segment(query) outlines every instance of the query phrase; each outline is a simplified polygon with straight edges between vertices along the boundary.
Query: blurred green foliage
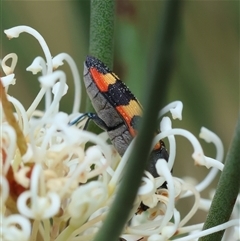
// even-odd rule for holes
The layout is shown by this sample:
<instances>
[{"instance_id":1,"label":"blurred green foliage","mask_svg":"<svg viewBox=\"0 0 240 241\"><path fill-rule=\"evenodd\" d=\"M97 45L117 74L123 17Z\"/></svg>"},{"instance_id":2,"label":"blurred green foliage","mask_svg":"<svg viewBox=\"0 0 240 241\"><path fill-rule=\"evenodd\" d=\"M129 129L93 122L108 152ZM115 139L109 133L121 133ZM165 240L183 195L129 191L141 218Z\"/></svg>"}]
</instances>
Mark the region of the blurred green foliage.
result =
<instances>
[{"instance_id":1,"label":"blurred green foliage","mask_svg":"<svg viewBox=\"0 0 240 241\"><path fill-rule=\"evenodd\" d=\"M166 93L166 104L175 100L182 100L184 105L183 121L174 121L173 126L183 127L198 136L201 126L205 126L219 135L223 141L226 151L229 146L236 122L239 108L239 1L183 1L179 31L175 48L177 59L173 62L174 72L167 90L159 89L159 95ZM4 29L19 25L27 25L36 29L45 38L53 57L61 52L66 52L71 55L79 67L80 74L83 69L83 61L88 53L90 1L1 1L1 22L0 29L1 42L0 59L10 52L15 52L20 57L15 72L17 80L16 86L10 87L10 94L19 99L27 108L38 92L39 84L37 77L25 71L35 57L43 54L37 41L27 34L21 34L20 38L9 41L3 33ZM157 21L162 1L144 1L118 0L116 4L116 18L114 52L114 71L130 88L140 100L144 101L144 91L148 82L148 70L154 50L153 45L157 28L160 25ZM201 179L208 170L194 167L191 157L192 148L188 142L182 138L177 138L177 161L174 167L174 176L185 176L191 168L195 178ZM61 103L61 109L69 113L71 109L74 91L72 78L68 65L61 67L68 75L69 92L63 99ZM215 156L214 146L201 142L206 150L206 155ZM85 106L86 94L84 94L81 107ZM39 108L43 108L43 102Z\"/></svg>"}]
</instances>

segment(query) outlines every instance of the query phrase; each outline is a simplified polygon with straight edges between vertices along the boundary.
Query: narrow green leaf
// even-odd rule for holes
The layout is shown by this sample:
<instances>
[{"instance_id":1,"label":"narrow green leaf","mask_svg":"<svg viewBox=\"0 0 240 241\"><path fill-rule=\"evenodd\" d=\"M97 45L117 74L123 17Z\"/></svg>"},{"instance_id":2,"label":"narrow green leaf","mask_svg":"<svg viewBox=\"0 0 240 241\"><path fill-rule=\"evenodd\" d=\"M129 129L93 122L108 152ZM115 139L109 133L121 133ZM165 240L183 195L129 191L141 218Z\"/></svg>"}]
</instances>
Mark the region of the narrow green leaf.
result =
<instances>
[{"instance_id":1,"label":"narrow green leaf","mask_svg":"<svg viewBox=\"0 0 240 241\"><path fill-rule=\"evenodd\" d=\"M174 38L176 30L176 24L178 20L179 1L171 0L164 2L163 14L159 20L160 26L156 42L154 61L151 66L150 73L150 81L149 83L150 87L147 93L146 107L142 122L140 125L139 134L136 140L136 145L133 153L131 154L129 163L121 184L118 191L114 202L102 227L95 237L94 241L104 241L108 240L115 241L119 240L119 236L121 233L129 215L140 184L142 175L147 163L148 155L150 151L151 143L156 126L157 114L160 107L159 95L158 93L159 89L164 87L163 84L166 84L170 74L171 59L169 55L173 47ZM158 79L164 79L163 83L159 82ZM139 160L146 160L140 164ZM152 120L153 124L150 124L150 120Z\"/></svg>"},{"instance_id":2,"label":"narrow green leaf","mask_svg":"<svg viewBox=\"0 0 240 241\"><path fill-rule=\"evenodd\" d=\"M228 221L232 212L235 203L239 192L240 184L240 180L239 176L240 170L240 153L239 149L240 145L240 114L239 117L233 139L229 150L226 159L225 166L221 175L212 204L210 208L208 216L203 228L205 230L212 227L222 224ZM217 241L221 240L225 230L223 230L201 238L200 241Z\"/></svg>"},{"instance_id":3,"label":"narrow green leaf","mask_svg":"<svg viewBox=\"0 0 240 241\"><path fill-rule=\"evenodd\" d=\"M113 45L114 25L115 5L115 1L111 0L100 1L98 0L91 0L90 34L90 45L89 50L90 54L99 59L112 69L113 65Z\"/></svg>"},{"instance_id":4,"label":"narrow green leaf","mask_svg":"<svg viewBox=\"0 0 240 241\"><path fill-rule=\"evenodd\" d=\"M107 65L111 70L113 65L113 50L114 24L115 4L115 0L107 0L103 1L95 0L91 0L90 13L90 39L89 54L99 59ZM100 133L100 128L95 125L90 125L88 129L96 133ZM87 99L86 104L86 111L90 112L94 111L89 99Z\"/></svg>"}]
</instances>

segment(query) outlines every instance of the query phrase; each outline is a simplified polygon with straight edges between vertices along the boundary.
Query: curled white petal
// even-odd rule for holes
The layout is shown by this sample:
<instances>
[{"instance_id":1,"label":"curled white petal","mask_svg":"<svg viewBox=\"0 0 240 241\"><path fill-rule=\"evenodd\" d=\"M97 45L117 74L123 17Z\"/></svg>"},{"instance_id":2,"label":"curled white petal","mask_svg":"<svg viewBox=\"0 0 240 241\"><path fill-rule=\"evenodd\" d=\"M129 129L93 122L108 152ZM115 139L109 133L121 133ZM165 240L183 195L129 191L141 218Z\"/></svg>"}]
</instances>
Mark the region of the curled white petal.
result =
<instances>
[{"instance_id":1,"label":"curled white petal","mask_svg":"<svg viewBox=\"0 0 240 241\"><path fill-rule=\"evenodd\" d=\"M25 32L31 35L37 39L45 55L47 64L46 63L47 68L46 73L48 74L52 73L53 69L52 63L52 59L50 51L43 37L34 29L28 26L27 26L21 25L23 26L17 26L10 29L4 31L7 35L9 38L18 37L20 33ZM28 112L28 116L30 116L37 106L44 94L46 93L45 100L45 105L46 109L50 106L51 100L51 95L50 90L46 89L41 89L41 90L38 95L35 99L31 106L29 108Z\"/></svg>"},{"instance_id":2,"label":"curled white petal","mask_svg":"<svg viewBox=\"0 0 240 241\"><path fill-rule=\"evenodd\" d=\"M57 67L63 64L63 60L65 60L69 65L73 75L74 85L75 94L74 95L74 101L73 106L72 113L76 113L79 111L81 96L81 81L78 69L76 64L73 59L69 54L65 53L60 53L60 54L54 57L53 60L54 65Z\"/></svg>"},{"instance_id":3,"label":"curled white petal","mask_svg":"<svg viewBox=\"0 0 240 241\"><path fill-rule=\"evenodd\" d=\"M72 218L70 222L73 223L77 222L78 224L86 221L94 211L96 211L99 206L106 200L107 196L106 188L101 182L97 181L93 181L91 182L79 187L72 195L71 202L69 205L68 210Z\"/></svg>"},{"instance_id":4,"label":"curled white petal","mask_svg":"<svg viewBox=\"0 0 240 241\"><path fill-rule=\"evenodd\" d=\"M55 82L59 79L60 85L59 91L58 92L55 96L53 101L49 107L46 111L42 119L43 122L51 113L54 113L55 109L56 109L63 94L66 81L66 76L64 72L59 70L57 71L56 71L51 74L43 76L42 75L39 79L40 83L46 87L44 88L49 88L53 86Z\"/></svg>"},{"instance_id":5,"label":"curled white petal","mask_svg":"<svg viewBox=\"0 0 240 241\"><path fill-rule=\"evenodd\" d=\"M165 114L169 111L171 112L173 119L177 119L182 120L182 113L183 105L181 101L176 101L172 102L163 108L159 113L159 118Z\"/></svg>"},{"instance_id":6,"label":"curled white petal","mask_svg":"<svg viewBox=\"0 0 240 241\"><path fill-rule=\"evenodd\" d=\"M197 163L203 165L205 165L205 159L203 151L201 146L199 142L195 136L187 130L174 128L173 129L167 130L162 132L155 136L153 141L152 148L156 145L159 140L172 135L181 135L188 139L192 145L194 149L194 151L192 155L192 157L195 161Z\"/></svg>"},{"instance_id":7,"label":"curled white petal","mask_svg":"<svg viewBox=\"0 0 240 241\"><path fill-rule=\"evenodd\" d=\"M169 170L165 159L159 159L156 164L156 169L159 175L165 177L165 178L167 182L168 191L169 195L168 194L169 201L168 203L166 212L161 224L160 229L161 230L168 222L171 218L173 214L175 199L175 192L173 179L170 171Z\"/></svg>"},{"instance_id":8,"label":"curled white petal","mask_svg":"<svg viewBox=\"0 0 240 241\"><path fill-rule=\"evenodd\" d=\"M58 67L63 65L64 64L62 56L60 54L56 56L51 60L53 61L53 65L54 69L57 69Z\"/></svg>"},{"instance_id":9,"label":"curled white petal","mask_svg":"<svg viewBox=\"0 0 240 241\"><path fill-rule=\"evenodd\" d=\"M205 164L204 164L207 168L214 167L222 171L224 167L224 164L213 158L207 157L205 155Z\"/></svg>"},{"instance_id":10,"label":"curled white petal","mask_svg":"<svg viewBox=\"0 0 240 241\"><path fill-rule=\"evenodd\" d=\"M223 144L221 140L216 134L204 127L202 127L201 130L200 134L200 138L202 138L207 142L212 142L216 147L216 159L221 162L222 162L224 155L224 149Z\"/></svg>"},{"instance_id":11,"label":"curled white petal","mask_svg":"<svg viewBox=\"0 0 240 241\"><path fill-rule=\"evenodd\" d=\"M100 171L101 170L101 173L107 168L110 162L111 158L111 150L109 146L107 143L96 135L87 131L77 130L73 128L68 128L73 132L71 132L75 137L76 135L76 140L77 140L79 144L83 143L88 141L94 143L100 147L102 152L106 158L106 162L102 164L102 169L99 170ZM81 165L78 165L78 166L72 175L63 187L60 196L63 196L71 184L73 180L83 172L84 172L86 168L92 161L92 160L89 155L86 162L86 158L84 161ZM72 139L74 138L72 137L74 136L70 135Z\"/></svg>"},{"instance_id":12,"label":"curled white petal","mask_svg":"<svg viewBox=\"0 0 240 241\"><path fill-rule=\"evenodd\" d=\"M41 84L42 87L47 88L52 88L57 80L55 76L57 75L55 73L54 75L52 74L50 75L40 76L38 79Z\"/></svg>"},{"instance_id":13,"label":"curled white petal","mask_svg":"<svg viewBox=\"0 0 240 241\"><path fill-rule=\"evenodd\" d=\"M3 218L4 228L2 229L4 240L12 240L12 241L16 240L20 240L25 241L29 240L31 232L31 225L29 220L22 216L17 214L14 214L7 217L8 218ZM2 221L2 216L1 219Z\"/></svg>"},{"instance_id":14,"label":"curled white petal","mask_svg":"<svg viewBox=\"0 0 240 241\"><path fill-rule=\"evenodd\" d=\"M14 173L14 177L15 181L23 187L27 189L29 188L30 184L30 180L27 176L27 175L29 172L31 168L29 166L26 166L22 167L17 171Z\"/></svg>"},{"instance_id":15,"label":"curled white petal","mask_svg":"<svg viewBox=\"0 0 240 241\"><path fill-rule=\"evenodd\" d=\"M177 230L179 228L179 224L181 219L180 212L175 209L174 210L174 227L175 231L173 230L172 229L173 233L169 236L170 238L173 234L174 236L174 234Z\"/></svg>"},{"instance_id":16,"label":"curled white petal","mask_svg":"<svg viewBox=\"0 0 240 241\"><path fill-rule=\"evenodd\" d=\"M169 149L170 147L168 162L169 170L172 170L174 163L176 155L176 143L175 136L173 135L169 135L167 136L169 143ZM165 131L173 129L172 128L172 123L170 118L168 117L163 117L163 118L160 124L160 128L161 132Z\"/></svg>"},{"instance_id":17,"label":"curled white petal","mask_svg":"<svg viewBox=\"0 0 240 241\"><path fill-rule=\"evenodd\" d=\"M67 114L63 112L58 112L60 113L57 113L53 120L53 122L57 125L59 123L63 123L68 124L68 115Z\"/></svg>"},{"instance_id":18,"label":"curled white petal","mask_svg":"<svg viewBox=\"0 0 240 241\"><path fill-rule=\"evenodd\" d=\"M140 196L141 201L147 206L151 208L157 205L158 200L155 194L156 188L154 180L154 178L147 172L144 173L149 176L149 177L150 178L144 177L142 179L143 184L139 187L138 192L138 196Z\"/></svg>"},{"instance_id":19,"label":"curled white petal","mask_svg":"<svg viewBox=\"0 0 240 241\"><path fill-rule=\"evenodd\" d=\"M18 123L23 132L24 135L27 135L29 131L29 123L26 111L24 107L20 101L13 97L8 95L8 100L13 104L15 109L17 113L17 117Z\"/></svg>"},{"instance_id":20,"label":"curled white petal","mask_svg":"<svg viewBox=\"0 0 240 241\"><path fill-rule=\"evenodd\" d=\"M182 180L182 188L185 188L185 190L188 190L192 192L194 196L195 200L194 199L194 203L192 207L185 217L183 218L182 219L179 225L177 226L180 227L181 227L187 223L193 216L197 211L199 207L200 199L200 195L198 191L194 188L195 187L187 183L184 183Z\"/></svg>"},{"instance_id":21,"label":"curled white petal","mask_svg":"<svg viewBox=\"0 0 240 241\"><path fill-rule=\"evenodd\" d=\"M163 228L161 233L163 234L161 235L167 238L171 237L176 231L176 227L175 227L172 225L168 225Z\"/></svg>"},{"instance_id":22,"label":"curled white petal","mask_svg":"<svg viewBox=\"0 0 240 241\"><path fill-rule=\"evenodd\" d=\"M199 204L199 209L203 210L207 212L208 212L211 205L211 202L213 202L209 199L205 199L201 198Z\"/></svg>"},{"instance_id":23,"label":"curled white petal","mask_svg":"<svg viewBox=\"0 0 240 241\"><path fill-rule=\"evenodd\" d=\"M7 30L4 30L4 32L7 36L9 39L14 38L15 38L19 37L19 33L20 34L18 30L17 32L17 30L15 27Z\"/></svg>"},{"instance_id":24,"label":"curled white petal","mask_svg":"<svg viewBox=\"0 0 240 241\"><path fill-rule=\"evenodd\" d=\"M17 201L17 205L18 209L21 214L26 216L29 218L40 220L42 219L46 219L52 217L58 213L60 207L61 201L59 195L53 192L48 192L46 196L42 197L38 196L33 200L31 191L24 191L19 197ZM32 204L29 208L28 201L30 199L35 202Z\"/></svg>"},{"instance_id":25,"label":"curled white petal","mask_svg":"<svg viewBox=\"0 0 240 241\"><path fill-rule=\"evenodd\" d=\"M207 142L213 142L213 143L216 147L216 157L214 161L216 165L212 165L214 166L208 174L196 187L196 189L200 192L210 185L210 184L214 179L216 176L218 172L218 170L222 170L223 167L222 164L218 163L217 161L221 162L223 161L224 151L223 145L221 140L220 139L217 135L206 128L202 126L200 134L200 138L202 138ZM190 194L188 192L186 196Z\"/></svg>"},{"instance_id":26,"label":"curled white petal","mask_svg":"<svg viewBox=\"0 0 240 241\"><path fill-rule=\"evenodd\" d=\"M58 82L54 84L52 89L52 93L55 95L59 92L60 86L60 82ZM64 84L64 90L62 94L63 97L67 92L68 88L68 85L66 84Z\"/></svg>"},{"instance_id":27,"label":"curled white petal","mask_svg":"<svg viewBox=\"0 0 240 241\"><path fill-rule=\"evenodd\" d=\"M31 182L30 189L32 201L32 204L33 206L37 204L38 192L39 188L40 178L43 178L41 174L42 174L42 166L38 163L36 163L33 168L31 176ZM37 208L36 205L35 208Z\"/></svg>"},{"instance_id":28,"label":"curled white petal","mask_svg":"<svg viewBox=\"0 0 240 241\"><path fill-rule=\"evenodd\" d=\"M90 159L94 162L96 160L97 160L101 159L102 155L102 153L98 147L97 146L93 146L93 147L88 148L86 152L86 158L89 159Z\"/></svg>"},{"instance_id":29,"label":"curled white petal","mask_svg":"<svg viewBox=\"0 0 240 241\"><path fill-rule=\"evenodd\" d=\"M31 116L36 109L38 105L39 104L43 97L46 92L46 88L41 88L41 89L36 97L30 106L27 111L27 115L29 118L29 120Z\"/></svg>"},{"instance_id":30,"label":"curled white petal","mask_svg":"<svg viewBox=\"0 0 240 241\"><path fill-rule=\"evenodd\" d=\"M47 68L48 66L47 72L48 74L52 72L52 63L51 54L47 45L43 37L34 29L28 26L27 26L21 25L23 26L18 26L5 30L4 31L8 38L16 38L18 37L20 33L25 32L31 35L37 39L41 46L44 52L47 62Z\"/></svg>"},{"instance_id":31,"label":"curled white petal","mask_svg":"<svg viewBox=\"0 0 240 241\"><path fill-rule=\"evenodd\" d=\"M154 180L150 180L150 179L146 177L142 177L142 180L143 184L139 187L138 191L138 195L145 195L152 194L155 190Z\"/></svg>"},{"instance_id":32,"label":"curled white petal","mask_svg":"<svg viewBox=\"0 0 240 241\"><path fill-rule=\"evenodd\" d=\"M6 87L10 85L15 85L16 81L16 79L14 79L15 75L16 74L9 74L9 75L2 77L1 76L1 81L4 87Z\"/></svg>"},{"instance_id":33,"label":"curled white petal","mask_svg":"<svg viewBox=\"0 0 240 241\"><path fill-rule=\"evenodd\" d=\"M42 72L44 76L46 74L47 70L46 62L45 61L42 57L39 56L35 58L30 66L26 68L26 70L32 72L33 75L34 73L34 75L40 72Z\"/></svg>"},{"instance_id":34,"label":"curled white petal","mask_svg":"<svg viewBox=\"0 0 240 241\"><path fill-rule=\"evenodd\" d=\"M169 130L172 129L172 123L170 118L168 117L163 117L163 118L160 124L160 130L163 131Z\"/></svg>"},{"instance_id":35,"label":"curled white petal","mask_svg":"<svg viewBox=\"0 0 240 241\"><path fill-rule=\"evenodd\" d=\"M13 73L17 63L18 57L15 53L11 53L7 55L2 59L1 64L3 71L6 75L12 74ZM10 67L6 65L6 62L10 59L12 59Z\"/></svg>"}]
</instances>

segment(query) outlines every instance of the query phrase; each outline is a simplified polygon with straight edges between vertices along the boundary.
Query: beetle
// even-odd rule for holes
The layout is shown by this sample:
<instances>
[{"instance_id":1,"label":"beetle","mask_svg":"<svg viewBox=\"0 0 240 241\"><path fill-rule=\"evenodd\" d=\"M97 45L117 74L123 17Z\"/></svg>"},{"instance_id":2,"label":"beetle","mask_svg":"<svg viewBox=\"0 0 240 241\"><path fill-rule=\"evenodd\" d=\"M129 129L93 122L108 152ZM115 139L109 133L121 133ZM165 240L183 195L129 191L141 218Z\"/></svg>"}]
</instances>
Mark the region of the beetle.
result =
<instances>
[{"instance_id":1,"label":"beetle","mask_svg":"<svg viewBox=\"0 0 240 241\"><path fill-rule=\"evenodd\" d=\"M120 80L118 76L111 71L103 62L96 58L88 55L84 64L84 82L87 93L96 112L97 113L87 113L88 117L94 121L97 125L108 133L110 140L117 151L122 156L133 139L137 134L137 127L143 111L141 104L125 84ZM162 140L160 140L156 145L150 155L149 162L147 170L155 177L159 176L156 170L155 165L158 159L163 158L167 161L168 159L168 153Z\"/></svg>"}]
</instances>

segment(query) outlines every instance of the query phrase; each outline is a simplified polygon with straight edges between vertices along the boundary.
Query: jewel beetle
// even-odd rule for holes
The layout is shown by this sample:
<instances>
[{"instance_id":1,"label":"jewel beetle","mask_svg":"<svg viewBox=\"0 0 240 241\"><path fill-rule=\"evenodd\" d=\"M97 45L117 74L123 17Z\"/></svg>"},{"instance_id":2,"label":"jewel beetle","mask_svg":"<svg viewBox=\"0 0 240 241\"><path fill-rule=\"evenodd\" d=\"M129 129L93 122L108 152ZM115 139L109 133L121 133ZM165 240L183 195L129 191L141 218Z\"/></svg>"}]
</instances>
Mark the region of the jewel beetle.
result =
<instances>
[{"instance_id":1,"label":"jewel beetle","mask_svg":"<svg viewBox=\"0 0 240 241\"><path fill-rule=\"evenodd\" d=\"M107 132L110 140L115 148L121 156L123 155L130 143L137 133L137 126L142 114L142 108L141 104L125 84L120 80L118 76L111 71L105 64L95 57L87 56L84 66L84 82L87 93L96 112L97 113L87 113L87 116L97 124L101 128ZM155 168L156 161L160 158L164 158L167 162L168 158L168 154L163 141L159 141L150 154L149 163L147 170L155 177L159 176Z\"/></svg>"}]
</instances>

